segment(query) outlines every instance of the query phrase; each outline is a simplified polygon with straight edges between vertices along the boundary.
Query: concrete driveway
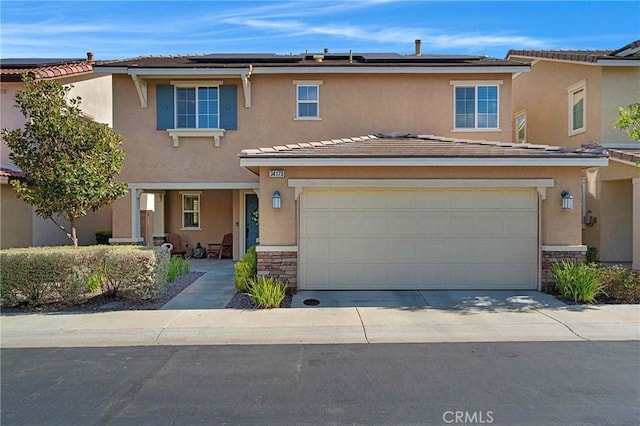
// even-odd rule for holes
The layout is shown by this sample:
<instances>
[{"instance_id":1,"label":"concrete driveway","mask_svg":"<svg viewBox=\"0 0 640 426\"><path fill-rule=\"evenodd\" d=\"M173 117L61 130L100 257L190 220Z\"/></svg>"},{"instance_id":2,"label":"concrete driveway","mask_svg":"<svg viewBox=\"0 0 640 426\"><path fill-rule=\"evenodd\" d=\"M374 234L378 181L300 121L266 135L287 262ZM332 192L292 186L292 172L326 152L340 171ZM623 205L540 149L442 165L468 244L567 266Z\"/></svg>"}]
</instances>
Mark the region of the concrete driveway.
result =
<instances>
[{"instance_id":1,"label":"concrete driveway","mask_svg":"<svg viewBox=\"0 0 640 426\"><path fill-rule=\"evenodd\" d=\"M464 291L457 291L301 291L293 297L291 308L316 308L355 307L380 307L413 309L430 308L449 310L483 309L488 310L521 310L562 307L567 306L555 297L538 291Z\"/></svg>"}]
</instances>

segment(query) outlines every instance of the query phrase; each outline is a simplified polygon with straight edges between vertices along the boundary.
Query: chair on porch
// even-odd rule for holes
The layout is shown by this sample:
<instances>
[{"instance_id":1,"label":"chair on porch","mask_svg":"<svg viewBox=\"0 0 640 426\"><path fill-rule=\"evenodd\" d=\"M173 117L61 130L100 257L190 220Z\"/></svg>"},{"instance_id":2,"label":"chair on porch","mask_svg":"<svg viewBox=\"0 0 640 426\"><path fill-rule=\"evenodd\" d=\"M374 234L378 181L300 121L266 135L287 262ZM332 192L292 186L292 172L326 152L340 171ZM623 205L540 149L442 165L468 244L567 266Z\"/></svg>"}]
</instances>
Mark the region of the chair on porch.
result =
<instances>
[{"instance_id":1,"label":"chair on porch","mask_svg":"<svg viewBox=\"0 0 640 426\"><path fill-rule=\"evenodd\" d=\"M172 244L171 255L177 255L181 256L185 258L187 253L187 249L189 244L183 244L182 240L180 235L171 233L167 233L166 236L167 242Z\"/></svg>"},{"instance_id":2,"label":"chair on porch","mask_svg":"<svg viewBox=\"0 0 640 426\"><path fill-rule=\"evenodd\" d=\"M208 243L208 254L211 256L217 256L219 260L223 256L228 257L233 257L232 251L233 239L233 233L229 233L224 235L221 243Z\"/></svg>"}]
</instances>

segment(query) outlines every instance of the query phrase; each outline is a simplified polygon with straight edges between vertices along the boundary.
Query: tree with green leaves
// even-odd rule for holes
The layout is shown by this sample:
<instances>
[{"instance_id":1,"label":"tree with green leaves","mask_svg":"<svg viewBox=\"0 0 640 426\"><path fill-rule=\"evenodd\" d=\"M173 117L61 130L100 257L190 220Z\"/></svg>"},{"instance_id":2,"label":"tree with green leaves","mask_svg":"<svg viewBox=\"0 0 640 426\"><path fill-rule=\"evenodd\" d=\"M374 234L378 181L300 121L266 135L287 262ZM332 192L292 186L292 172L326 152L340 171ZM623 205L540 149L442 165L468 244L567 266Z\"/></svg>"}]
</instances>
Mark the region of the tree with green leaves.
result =
<instances>
[{"instance_id":1,"label":"tree with green leaves","mask_svg":"<svg viewBox=\"0 0 640 426\"><path fill-rule=\"evenodd\" d=\"M640 142L640 102L636 102L624 107L620 107L618 110L618 117L612 126L621 130L625 131L630 139Z\"/></svg>"},{"instance_id":2,"label":"tree with green leaves","mask_svg":"<svg viewBox=\"0 0 640 426\"><path fill-rule=\"evenodd\" d=\"M23 75L24 88L15 95L16 107L20 109L26 120L25 128L11 130L3 129L1 135L11 150L10 159L24 172L24 179L11 182L19 198L36 207L36 213L46 219L51 219L69 238L77 248L76 221L87 214L113 202L127 193L126 183L116 181L116 176L123 168L124 152L121 148L121 137L106 125L89 120L84 116L80 107L81 99L68 97L71 88L51 80L38 80L28 75ZM69 230L56 220L57 216L66 219L70 225Z\"/></svg>"}]
</instances>

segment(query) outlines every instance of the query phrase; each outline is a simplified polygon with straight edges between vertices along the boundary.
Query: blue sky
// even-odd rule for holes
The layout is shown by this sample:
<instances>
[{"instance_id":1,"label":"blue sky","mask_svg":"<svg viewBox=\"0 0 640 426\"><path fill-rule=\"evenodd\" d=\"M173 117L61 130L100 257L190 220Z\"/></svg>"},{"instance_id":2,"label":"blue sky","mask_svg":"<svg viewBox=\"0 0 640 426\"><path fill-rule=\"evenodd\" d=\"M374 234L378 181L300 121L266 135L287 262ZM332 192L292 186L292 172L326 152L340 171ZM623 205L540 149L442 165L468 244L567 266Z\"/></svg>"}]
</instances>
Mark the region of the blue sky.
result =
<instances>
[{"instance_id":1,"label":"blue sky","mask_svg":"<svg viewBox=\"0 0 640 426\"><path fill-rule=\"evenodd\" d=\"M256 52L295 53L321 50L326 47L335 52L364 51L412 53L414 39L422 38L424 53L448 53L481 54L501 58L511 49L614 49L640 38L640 2L579 2L451 1L447 2L375 0L365 1L330 1L248 2L232 1L216 2L134 1L114 2L94 1L46 2L1 0L0 57L83 57L87 51L94 51L96 59L114 59L144 55L228 52Z\"/></svg>"}]
</instances>

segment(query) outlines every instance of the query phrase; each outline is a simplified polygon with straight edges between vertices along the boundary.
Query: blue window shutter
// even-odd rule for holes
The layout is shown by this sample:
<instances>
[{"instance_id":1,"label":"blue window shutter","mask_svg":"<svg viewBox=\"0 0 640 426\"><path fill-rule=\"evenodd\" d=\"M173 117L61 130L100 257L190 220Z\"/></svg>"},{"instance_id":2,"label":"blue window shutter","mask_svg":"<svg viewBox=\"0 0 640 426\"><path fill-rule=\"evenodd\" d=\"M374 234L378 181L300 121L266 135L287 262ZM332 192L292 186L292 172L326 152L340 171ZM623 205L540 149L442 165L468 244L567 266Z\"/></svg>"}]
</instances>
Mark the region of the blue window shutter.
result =
<instances>
[{"instance_id":1,"label":"blue window shutter","mask_svg":"<svg viewBox=\"0 0 640 426\"><path fill-rule=\"evenodd\" d=\"M174 85L157 85L156 88L157 110L157 129L159 130L174 129Z\"/></svg>"},{"instance_id":2,"label":"blue window shutter","mask_svg":"<svg viewBox=\"0 0 640 426\"><path fill-rule=\"evenodd\" d=\"M222 85L219 92L220 100L220 128L227 130L237 130L237 85Z\"/></svg>"}]
</instances>

